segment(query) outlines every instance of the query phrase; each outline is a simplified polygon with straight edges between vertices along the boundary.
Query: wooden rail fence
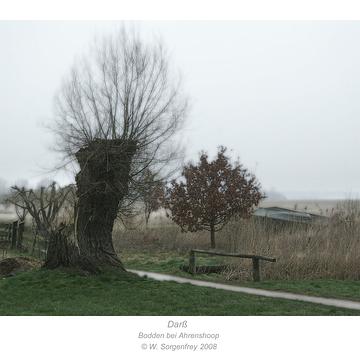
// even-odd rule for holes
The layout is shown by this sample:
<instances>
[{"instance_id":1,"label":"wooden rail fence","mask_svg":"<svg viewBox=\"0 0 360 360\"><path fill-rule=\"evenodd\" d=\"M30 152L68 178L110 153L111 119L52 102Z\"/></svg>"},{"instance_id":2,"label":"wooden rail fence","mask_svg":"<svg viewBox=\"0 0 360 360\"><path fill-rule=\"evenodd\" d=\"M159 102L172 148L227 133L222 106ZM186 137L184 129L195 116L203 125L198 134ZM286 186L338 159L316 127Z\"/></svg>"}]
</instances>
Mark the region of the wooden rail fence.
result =
<instances>
[{"instance_id":1,"label":"wooden rail fence","mask_svg":"<svg viewBox=\"0 0 360 360\"><path fill-rule=\"evenodd\" d=\"M11 223L0 223L0 250L2 250L2 258L4 258L9 248L13 249L22 247L22 241L25 223L23 222L15 221Z\"/></svg>"},{"instance_id":2,"label":"wooden rail fence","mask_svg":"<svg viewBox=\"0 0 360 360\"><path fill-rule=\"evenodd\" d=\"M196 273L196 260L195 255L196 253L212 255L213 256L223 256L232 257L245 258L252 259L253 271L253 279L255 282L260 281L260 260L265 261L272 262L276 262L277 259L264 256L247 254L241 254L229 253L210 251L194 249L190 250L189 263L189 271L192 275Z\"/></svg>"}]
</instances>

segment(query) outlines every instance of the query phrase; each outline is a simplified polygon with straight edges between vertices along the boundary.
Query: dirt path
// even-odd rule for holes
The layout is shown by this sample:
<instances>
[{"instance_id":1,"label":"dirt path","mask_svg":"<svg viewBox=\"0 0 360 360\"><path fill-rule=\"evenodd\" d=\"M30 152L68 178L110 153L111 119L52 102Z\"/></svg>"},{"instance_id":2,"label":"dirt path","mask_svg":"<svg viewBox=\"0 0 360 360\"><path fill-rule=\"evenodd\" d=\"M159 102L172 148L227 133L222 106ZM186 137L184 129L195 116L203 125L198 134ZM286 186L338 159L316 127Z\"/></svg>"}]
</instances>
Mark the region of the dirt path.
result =
<instances>
[{"instance_id":1,"label":"dirt path","mask_svg":"<svg viewBox=\"0 0 360 360\"><path fill-rule=\"evenodd\" d=\"M327 298L290 293L286 292L265 290L252 288L229 285L185 278L171 275L135 270L128 269L128 271L136 274L140 276L145 276L160 281L174 281L178 283L188 283L193 285L237 292L260 296L283 299L301 301L349 309L356 310L360 310L360 302L346 300Z\"/></svg>"}]
</instances>

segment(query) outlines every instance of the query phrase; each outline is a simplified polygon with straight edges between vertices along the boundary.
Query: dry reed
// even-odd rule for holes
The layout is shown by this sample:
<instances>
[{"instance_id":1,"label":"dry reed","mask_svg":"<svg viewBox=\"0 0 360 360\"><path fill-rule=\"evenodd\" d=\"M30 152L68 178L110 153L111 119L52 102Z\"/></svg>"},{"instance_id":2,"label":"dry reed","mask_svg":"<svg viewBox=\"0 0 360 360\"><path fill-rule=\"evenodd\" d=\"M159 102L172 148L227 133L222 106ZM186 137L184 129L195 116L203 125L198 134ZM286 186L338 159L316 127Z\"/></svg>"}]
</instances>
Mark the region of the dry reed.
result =
<instances>
[{"instance_id":1,"label":"dry reed","mask_svg":"<svg viewBox=\"0 0 360 360\"><path fill-rule=\"evenodd\" d=\"M316 279L345 279L360 280L360 201L349 200L338 204L333 214L328 221L309 225L296 223L284 224L260 221L255 219L233 221L217 234L216 240L218 249L226 251L265 255L277 258L277 263L262 262L262 278L275 280ZM184 253L192 248L208 249L210 241L208 232L184 233L168 219L164 218L148 228L138 224L132 229L126 229L118 224L114 230L114 241L118 250L126 248L136 249L143 252L164 250ZM225 276L229 279L242 279L246 280L251 278L251 260L230 260L231 265Z\"/></svg>"}]
</instances>

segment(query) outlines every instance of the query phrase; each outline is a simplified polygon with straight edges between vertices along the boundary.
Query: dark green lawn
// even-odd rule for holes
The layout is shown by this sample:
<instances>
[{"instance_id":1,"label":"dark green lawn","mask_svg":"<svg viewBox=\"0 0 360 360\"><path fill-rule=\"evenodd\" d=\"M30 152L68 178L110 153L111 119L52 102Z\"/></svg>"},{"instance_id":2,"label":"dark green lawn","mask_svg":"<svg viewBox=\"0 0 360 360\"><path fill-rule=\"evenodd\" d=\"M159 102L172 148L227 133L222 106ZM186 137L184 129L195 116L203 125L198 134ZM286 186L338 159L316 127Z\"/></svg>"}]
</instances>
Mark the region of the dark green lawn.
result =
<instances>
[{"instance_id":1,"label":"dark green lawn","mask_svg":"<svg viewBox=\"0 0 360 360\"><path fill-rule=\"evenodd\" d=\"M221 274L199 275L193 276L179 269L180 265L188 262L187 256L169 252L150 253L123 252L122 257L126 267L135 269L172 274L179 276L195 278L204 280L230 284L235 285L291 292L316 296L345 299L351 300L360 301L360 281L344 280L295 280L273 281L262 281L258 283L234 281L226 281ZM200 257L197 261L204 264L220 264L223 258L215 257Z\"/></svg>"},{"instance_id":2,"label":"dark green lawn","mask_svg":"<svg viewBox=\"0 0 360 360\"><path fill-rule=\"evenodd\" d=\"M273 299L198 287L187 284L179 284L172 282L160 282L144 278L140 278L135 275L115 272L110 272L94 276L85 276L68 272L40 270L36 270L0 280L0 315L360 315L360 312L293 301Z\"/></svg>"}]
</instances>

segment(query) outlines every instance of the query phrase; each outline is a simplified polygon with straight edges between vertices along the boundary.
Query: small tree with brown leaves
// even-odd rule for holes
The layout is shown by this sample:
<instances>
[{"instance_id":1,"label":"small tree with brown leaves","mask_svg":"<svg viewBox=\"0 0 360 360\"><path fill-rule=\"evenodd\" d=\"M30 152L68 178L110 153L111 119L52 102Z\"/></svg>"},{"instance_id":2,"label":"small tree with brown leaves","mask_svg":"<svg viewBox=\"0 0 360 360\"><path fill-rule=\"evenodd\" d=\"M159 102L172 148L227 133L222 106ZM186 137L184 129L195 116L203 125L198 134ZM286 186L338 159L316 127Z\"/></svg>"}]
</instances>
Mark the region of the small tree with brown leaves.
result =
<instances>
[{"instance_id":1,"label":"small tree with brown leaves","mask_svg":"<svg viewBox=\"0 0 360 360\"><path fill-rule=\"evenodd\" d=\"M232 164L229 157L227 156L225 147L220 147L218 151L217 156L213 161L209 162L208 156L204 151L201 155L198 164L194 165L191 163L184 167L182 174L183 180L178 182L173 180L167 189L166 196L165 205L170 211L170 216L174 222L178 224L183 231L195 232L199 230L205 230L210 231L211 241L211 248L215 248L215 232L221 230L235 215L245 219L252 214L254 208L264 196L260 189L260 185L255 176L249 172L238 162Z\"/></svg>"}]
</instances>

